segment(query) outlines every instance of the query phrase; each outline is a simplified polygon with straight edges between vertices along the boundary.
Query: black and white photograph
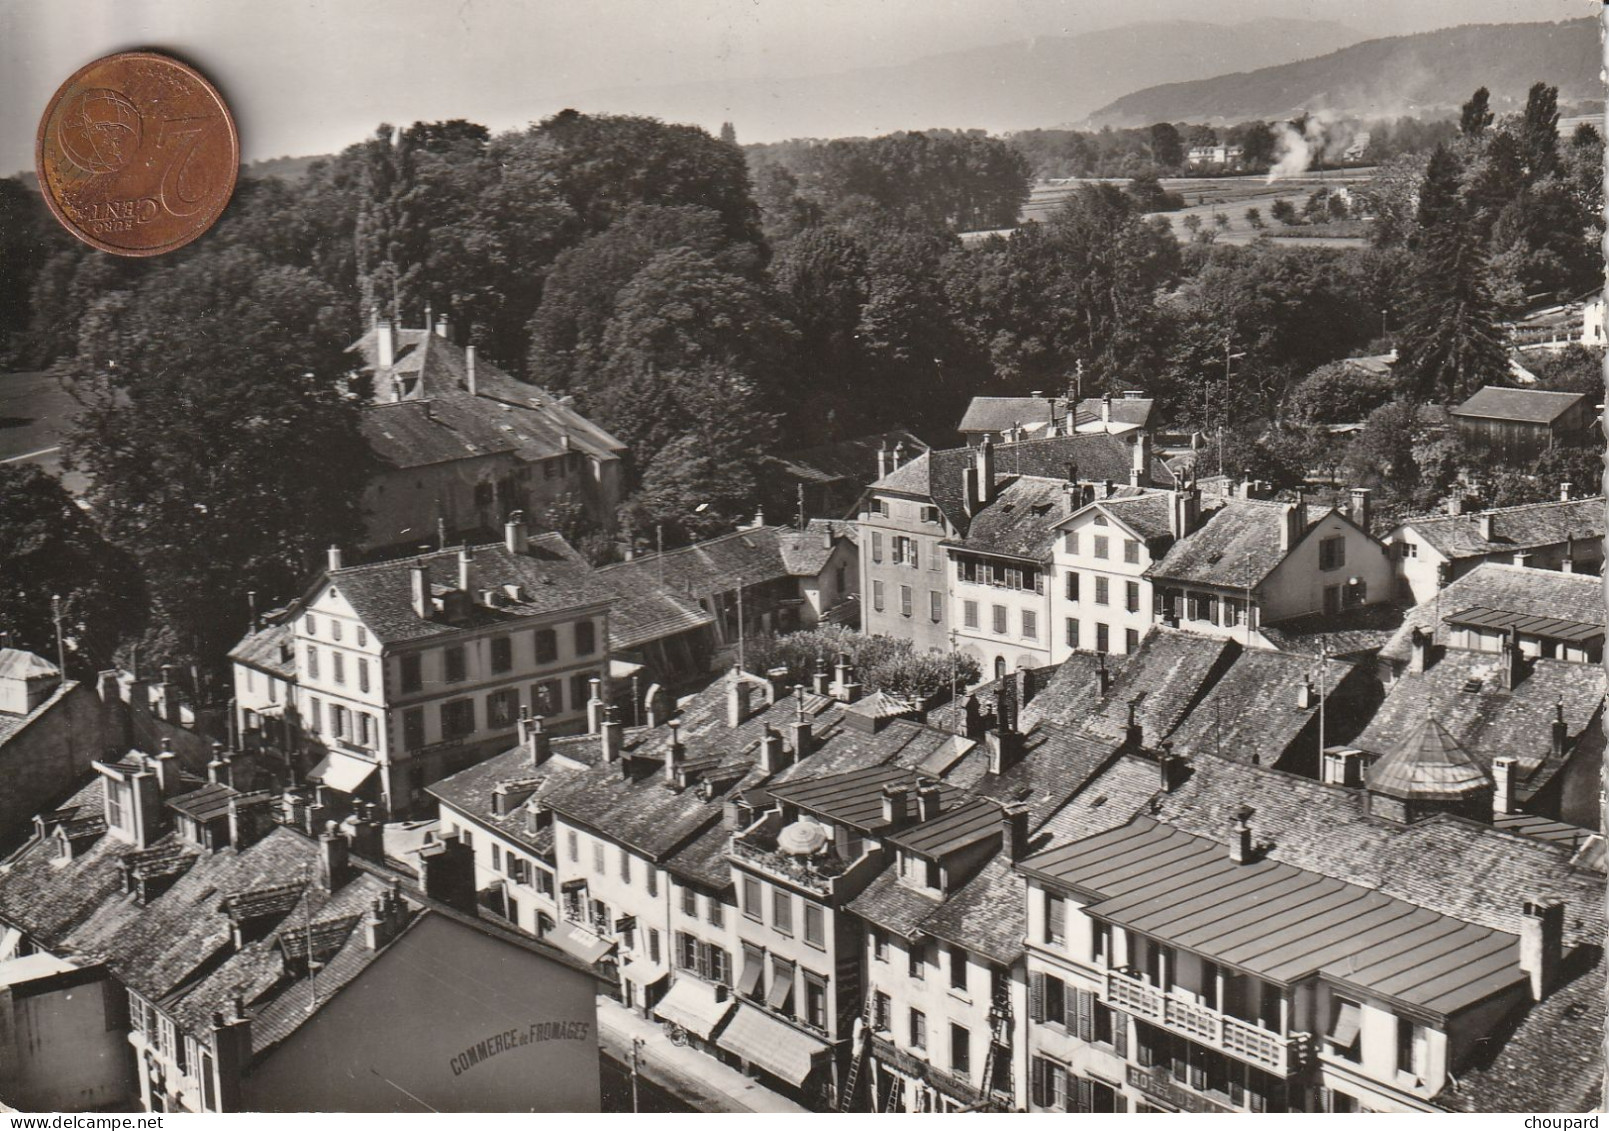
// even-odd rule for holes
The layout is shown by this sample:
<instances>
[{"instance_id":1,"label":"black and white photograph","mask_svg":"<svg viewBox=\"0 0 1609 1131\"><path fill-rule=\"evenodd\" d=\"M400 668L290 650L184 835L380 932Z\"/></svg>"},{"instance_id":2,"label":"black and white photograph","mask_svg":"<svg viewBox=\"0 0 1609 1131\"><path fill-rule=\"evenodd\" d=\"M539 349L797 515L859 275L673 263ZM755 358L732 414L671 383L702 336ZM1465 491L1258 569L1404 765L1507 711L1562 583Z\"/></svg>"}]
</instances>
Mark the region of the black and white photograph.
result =
<instances>
[{"instance_id":1,"label":"black and white photograph","mask_svg":"<svg viewBox=\"0 0 1609 1131\"><path fill-rule=\"evenodd\" d=\"M1605 14L1593 0L373 0L0 0L0 1118L125 1115L152 1130L170 1113L548 1113L555 1116L854 1113L1522 1113L1590 1129L1605 1099L1605 209Z\"/></svg>"}]
</instances>

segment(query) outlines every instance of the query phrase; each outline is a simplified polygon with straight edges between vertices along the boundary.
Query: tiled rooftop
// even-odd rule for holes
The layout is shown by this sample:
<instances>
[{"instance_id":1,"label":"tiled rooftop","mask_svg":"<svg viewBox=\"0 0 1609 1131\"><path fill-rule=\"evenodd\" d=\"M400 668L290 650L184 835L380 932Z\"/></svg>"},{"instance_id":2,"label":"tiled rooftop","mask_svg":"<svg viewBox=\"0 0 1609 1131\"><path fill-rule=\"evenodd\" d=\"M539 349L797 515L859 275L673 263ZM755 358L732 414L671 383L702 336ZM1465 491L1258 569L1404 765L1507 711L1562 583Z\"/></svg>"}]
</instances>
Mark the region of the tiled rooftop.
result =
<instances>
[{"instance_id":1,"label":"tiled rooftop","mask_svg":"<svg viewBox=\"0 0 1609 1131\"><path fill-rule=\"evenodd\" d=\"M1552 617L1602 625L1606 620L1602 578L1501 564L1482 563L1438 592L1432 598L1410 609L1402 625L1380 652L1381 658L1404 662L1411 658L1411 634L1415 627L1432 634L1436 643L1445 643L1448 633L1442 618L1474 606L1544 617Z\"/></svg>"}]
</instances>

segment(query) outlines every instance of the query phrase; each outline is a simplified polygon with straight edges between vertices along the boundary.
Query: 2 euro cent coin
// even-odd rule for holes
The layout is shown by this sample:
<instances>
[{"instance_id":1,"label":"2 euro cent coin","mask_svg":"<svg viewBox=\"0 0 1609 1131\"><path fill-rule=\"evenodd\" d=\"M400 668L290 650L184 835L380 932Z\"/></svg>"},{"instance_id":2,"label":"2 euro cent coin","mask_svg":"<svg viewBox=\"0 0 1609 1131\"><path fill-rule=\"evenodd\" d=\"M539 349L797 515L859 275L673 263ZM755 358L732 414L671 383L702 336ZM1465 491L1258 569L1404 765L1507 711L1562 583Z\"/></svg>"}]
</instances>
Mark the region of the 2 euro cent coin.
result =
<instances>
[{"instance_id":1,"label":"2 euro cent coin","mask_svg":"<svg viewBox=\"0 0 1609 1131\"><path fill-rule=\"evenodd\" d=\"M58 220L80 240L106 252L126 256L154 256L177 249L205 233L219 218L235 187L239 165L239 144L235 123L220 93L194 69L162 54L129 52L104 57L80 69L57 90L43 113L36 140L36 169L42 196Z\"/></svg>"}]
</instances>

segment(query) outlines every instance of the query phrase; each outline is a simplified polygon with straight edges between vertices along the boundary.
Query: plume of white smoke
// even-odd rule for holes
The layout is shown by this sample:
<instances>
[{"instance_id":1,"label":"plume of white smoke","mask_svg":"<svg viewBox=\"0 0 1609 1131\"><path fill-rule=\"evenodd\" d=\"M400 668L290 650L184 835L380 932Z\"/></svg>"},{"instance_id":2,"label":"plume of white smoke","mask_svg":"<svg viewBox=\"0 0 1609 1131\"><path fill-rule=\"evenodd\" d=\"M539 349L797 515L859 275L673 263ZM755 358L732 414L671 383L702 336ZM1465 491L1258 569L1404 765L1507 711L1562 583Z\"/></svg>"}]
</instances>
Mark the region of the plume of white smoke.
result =
<instances>
[{"instance_id":1,"label":"plume of white smoke","mask_svg":"<svg viewBox=\"0 0 1609 1131\"><path fill-rule=\"evenodd\" d=\"M1340 124L1332 111L1323 110L1307 117L1302 130L1298 130L1289 122L1278 123L1275 141L1275 162L1269 172L1266 183L1271 184L1283 178L1297 176L1307 171L1315 159L1329 152L1342 153L1350 142L1351 129L1335 129Z\"/></svg>"}]
</instances>

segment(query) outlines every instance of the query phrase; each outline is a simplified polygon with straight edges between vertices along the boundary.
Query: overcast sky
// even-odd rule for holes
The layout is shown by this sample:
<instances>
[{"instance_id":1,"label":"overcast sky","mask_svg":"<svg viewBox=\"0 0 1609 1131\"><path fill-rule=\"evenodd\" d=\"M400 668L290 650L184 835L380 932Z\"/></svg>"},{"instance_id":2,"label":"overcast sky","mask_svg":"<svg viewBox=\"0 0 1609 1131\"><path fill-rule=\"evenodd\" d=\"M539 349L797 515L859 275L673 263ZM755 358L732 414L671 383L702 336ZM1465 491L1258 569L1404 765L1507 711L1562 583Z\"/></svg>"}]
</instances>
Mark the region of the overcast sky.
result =
<instances>
[{"instance_id":1,"label":"overcast sky","mask_svg":"<svg viewBox=\"0 0 1609 1131\"><path fill-rule=\"evenodd\" d=\"M1333 20L1374 38L1463 23L1566 19L1595 13L1594 0L1209 0L1187 8L1176 0L0 0L0 172L32 167L33 136L45 101L76 68L106 53L140 47L170 51L195 63L223 90L240 124L245 159L332 152L366 135L376 123L464 117L501 129L541 119L593 88L832 73L864 66L904 62L924 55L1045 35L1065 35L1173 16L1230 23L1270 16Z\"/></svg>"}]
</instances>

